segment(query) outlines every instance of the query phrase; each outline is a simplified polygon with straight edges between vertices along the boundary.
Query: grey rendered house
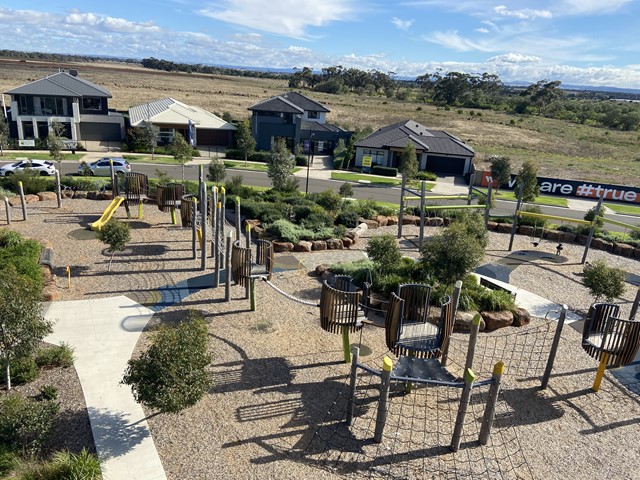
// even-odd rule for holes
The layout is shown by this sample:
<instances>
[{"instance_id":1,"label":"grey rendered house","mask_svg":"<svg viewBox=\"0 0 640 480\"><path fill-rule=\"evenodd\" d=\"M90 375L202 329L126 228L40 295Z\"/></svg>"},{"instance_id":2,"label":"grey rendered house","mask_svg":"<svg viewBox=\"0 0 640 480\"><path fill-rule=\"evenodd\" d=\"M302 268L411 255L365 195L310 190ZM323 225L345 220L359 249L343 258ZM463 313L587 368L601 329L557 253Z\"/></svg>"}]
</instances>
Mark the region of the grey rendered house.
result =
<instances>
[{"instance_id":1,"label":"grey rendered house","mask_svg":"<svg viewBox=\"0 0 640 480\"><path fill-rule=\"evenodd\" d=\"M286 92L260 102L248 108L252 112L251 127L257 150L270 150L272 142L280 138L284 138L289 149L293 151L296 145L302 145L303 151L308 152L311 145L315 153L331 153L340 138L347 140L352 133L326 122L326 115L331 111L317 101L297 92Z\"/></svg>"},{"instance_id":2,"label":"grey rendered house","mask_svg":"<svg viewBox=\"0 0 640 480\"><path fill-rule=\"evenodd\" d=\"M363 157L370 157L373 165L397 168L402 151L408 142L412 143L416 149L420 171L429 171L440 174L448 174L465 175L471 171L472 160L475 155L474 150L460 139L444 131L431 129L412 120L407 120L395 124L383 127L355 143L356 151L355 167L362 167Z\"/></svg>"},{"instance_id":3,"label":"grey rendered house","mask_svg":"<svg viewBox=\"0 0 640 480\"><path fill-rule=\"evenodd\" d=\"M67 72L60 72L20 86L5 93L11 96L10 129L22 144L26 141L46 138L52 121L57 120L64 126L65 131L64 136L69 140L77 142L97 142L102 145L111 142L121 142L124 137L124 117L120 114L108 111L108 100L112 96L107 90L77 76L77 71L71 70Z\"/></svg>"}]
</instances>

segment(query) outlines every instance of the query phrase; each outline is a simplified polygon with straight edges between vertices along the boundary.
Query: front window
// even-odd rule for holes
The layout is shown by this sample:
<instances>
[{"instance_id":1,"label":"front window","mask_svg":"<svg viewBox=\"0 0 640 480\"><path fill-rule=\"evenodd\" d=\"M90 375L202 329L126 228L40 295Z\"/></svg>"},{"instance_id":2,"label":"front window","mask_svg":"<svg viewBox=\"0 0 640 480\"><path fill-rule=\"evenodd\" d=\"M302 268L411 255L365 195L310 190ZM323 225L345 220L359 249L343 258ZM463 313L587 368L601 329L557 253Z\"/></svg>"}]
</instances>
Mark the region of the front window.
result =
<instances>
[{"instance_id":1,"label":"front window","mask_svg":"<svg viewBox=\"0 0 640 480\"><path fill-rule=\"evenodd\" d=\"M384 163L384 151L376 150L370 150L366 149L362 152L364 156L370 156L372 159L372 165L383 165Z\"/></svg>"},{"instance_id":2,"label":"front window","mask_svg":"<svg viewBox=\"0 0 640 480\"><path fill-rule=\"evenodd\" d=\"M83 110L89 110L98 111L102 110L102 103L101 98L85 97L83 98L82 99L82 106Z\"/></svg>"},{"instance_id":3,"label":"front window","mask_svg":"<svg viewBox=\"0 0 640 480\"><path fill-rule=\"evenodd\" d=\"M41 111L43 115L47 115L64 116L64 112L63 99L59 97L40 97L40 103Z\"/></svg>"},{"instance_id":4,"label":"front window","mask_svg":"<svg viewBox=\"0 0 640 480\"><path fill-rule=\"evenodd\" d=\"M159 145L163 145L170 144L173 142L174 134L174 129L172 128L160 128L159 131L157 138L157 142Z\"/></svg>"},{"instance_id":5,"label":"front window","mask_svg":"<svg viewBox=\"0 0 640 480\"><path fill-rule=\"evenodd\" d=\"M30 121L26 121L28 122L23 122L22 126L23 130L23 138L26 139L33 139L35 138L34 129L33 123Z\"/></svg>"},{"instance_id":6,"label":"front window","mask_svg":"<svg viewBox=\"0 0 640 480\"><path fill-rule=\"evenodd\" d=\"M314 111L309 111L308 114L308 118L311 119L315 119L319 118L318 112Z\"/></svg>"},{"instance_id":7,"label":"front window","mask_svg":"<svg viewBox=\"0 0 640 480\"><path fill-rule=\"evenodd\" d=\"M28 98L24 95L20 95L18 98L19 108L19 113L20 115L24 115L28 114L27 99Z\"/></svg>"}]
</instances>

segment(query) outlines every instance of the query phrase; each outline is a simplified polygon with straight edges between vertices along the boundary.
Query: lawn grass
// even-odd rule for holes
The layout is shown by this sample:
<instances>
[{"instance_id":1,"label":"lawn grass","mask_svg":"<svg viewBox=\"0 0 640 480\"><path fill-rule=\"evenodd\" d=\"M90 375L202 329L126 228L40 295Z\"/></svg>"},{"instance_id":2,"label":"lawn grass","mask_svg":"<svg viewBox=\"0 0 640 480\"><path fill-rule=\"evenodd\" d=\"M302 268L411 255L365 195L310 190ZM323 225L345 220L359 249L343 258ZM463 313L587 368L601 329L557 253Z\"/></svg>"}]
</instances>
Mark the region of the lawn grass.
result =
<instances>
[{"instance_id":1,"label":"lawn grass","mask_svg":"<svg viewBox=\"0 0 640 480\"><path fill-rule=\"evenodd\" d=\"M5 152L3 156L0 156L0 161L9 161L14 160L18 158L24 159L25 158L30 158L36 160L46 160L54 162L51 158L49 154L45 153L32 153L28 151L22 152ZM85 153L78 153L74 154L68 153L64 153L64 160L78 160L84 157Z\"/></svg>"},{"instance_id":2,"label":"lawn grass","mask_svg":"<svg viewBox=\"0 0 640 480\"><path fill-rule=\"evenodd\" d=\"M122 155L122 158L133 164L138 163L161 164L180 165L173 157L167 156L161 156L155 155L152 160L151 156L126 155Z\"/></svg>"},{"instance_id":3,"label":"lawn grass","mask_svg":"<svg viewBox=\"0 0 640 480\"><path fill-rule=\"evenodd\" d=\"M225 167L234 169L255 171L268 172L268 167L266 164L254 163L247 163L246 166L244 161L239 161L225 160L224 163ZM293 170L293 174L299 171L303 168L299 167L295 167Z\"/></svg>"},{"instance_id":4,"label":"lawn grass","mask_svg":"<svg viewBox=\"0 0 640 480\"><path fill-rule=\"evenodd\" d=\"M343 172L331 172L331 179L335 180L357 182L363 180L371 184L375 184L399 186L401 185L401 181L395 178L388 178L364 174L360 174ZM426 190L431 191L436 184L431 182L426 182ZM418 188L420 184L419 182L412 182L408 185L414 188Z\"/></svg>"},{"instance_id":5,"label":"lawn grass","mask_svg":"<svg viewBox=\"0 0 640 480\"><path fill-rule=\"evenodd\" d=\"M634 215L640 215L640 207L631 205L626 205L611 203L605 203L604 205L608 208L612 210L617 213L623 214Z\"/></svg>"},{"instance_id":6,"label":"lawn grass","mask_svg":"<svg viewBox=\"0 0 640 480\"><path fill-rule=\"evenodd\" d=\"M538 196L533 203L540 205L556 206L563 207L568 207L568 200L562 197L548 196ZM511 191L505 191L503 190L498 192L497 196L493 198L499 200L512 201L517 201L516 197L515 192ZM481 188L477 190L480 190L486 192L486 188Z\"/></svg>"}]
</instances>

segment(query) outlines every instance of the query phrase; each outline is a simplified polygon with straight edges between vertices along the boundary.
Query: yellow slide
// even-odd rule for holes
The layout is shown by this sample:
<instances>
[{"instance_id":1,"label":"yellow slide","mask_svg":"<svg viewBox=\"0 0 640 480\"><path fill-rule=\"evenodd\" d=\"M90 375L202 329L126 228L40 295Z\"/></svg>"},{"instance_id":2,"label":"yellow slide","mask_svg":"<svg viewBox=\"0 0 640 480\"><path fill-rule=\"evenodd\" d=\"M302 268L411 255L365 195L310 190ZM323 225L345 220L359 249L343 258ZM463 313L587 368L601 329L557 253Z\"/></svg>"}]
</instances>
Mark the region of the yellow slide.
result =
<instances>
[{"instance_id":1,"label":"yellow slide","mask_svg":"<svg viewBox=\"0 0 640 480\"><path fill-rule=\"evenodd\" d=\"M90 224L90 228L95 231L95 230L99 231L111 218L114 213L120 205L124 200L124 197L118 196L113 199L111 203L104 212L99 220Z\"/></svg>"}]
</instances>

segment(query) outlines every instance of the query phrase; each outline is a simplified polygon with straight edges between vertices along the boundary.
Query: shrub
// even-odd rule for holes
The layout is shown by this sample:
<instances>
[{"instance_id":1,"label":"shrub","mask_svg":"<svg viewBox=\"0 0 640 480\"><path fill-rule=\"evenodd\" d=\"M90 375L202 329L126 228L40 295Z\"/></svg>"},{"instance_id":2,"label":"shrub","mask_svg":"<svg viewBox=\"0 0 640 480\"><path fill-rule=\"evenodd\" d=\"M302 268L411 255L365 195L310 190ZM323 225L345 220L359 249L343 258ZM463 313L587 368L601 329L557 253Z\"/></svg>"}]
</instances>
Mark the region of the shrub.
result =
<instances>
[{"instance_id":1,"label":"shrub","mask_svg":"<svg viewBox=\"0 0 640 480\"><path fill-rule=\"evenodd\" d=\"M417 173L416 178L417 180L426 181L436 181L438 177L435 173L427 171L422 171Z\"/></svg>"},{"instance_id":2,"label":"shrub","mask_svg":"<svg viewBox=\"0 0 640 480\"><path fill-rule=\"evenodd\" d=\"M624 293L625 284L624 286L625 272L617 268L608 266L604 261L598 260L592 264L584 267L584 274L583 283L589 290L597 302L603 299L608 302L612 302L614 298L619 297Z\"/></svg>"},{"instance_id":3,"label":"shrub","mask_svg":"<svg viewBox=\"0 0 640 480\"><path fill-rule=\"evenodd\" d=\"M635 240L640 241L640 230L631 230L629 236L630 234L631 239Z\"/></svg>"},{"instance_id":4,"label":"shrub","mask_svg":"<svg viewBox=\"0 0 640 480\"><path fill-rule=\"evenodd\" d=\"M343 168L344 158L344 156L338 156L340 157L335 157L333 161L333 169L335 170L339 170Z\"/></svg>"},{"instance_id":5,"label":"shrub","mask_svg":"<svg viewBox=\"0 0 640 480\"><path fill-rule=\"evenodd\" d=\"M217 158L215 158L209 163L208 168L207 179L217 185L225 179L226 175L226 167L223 161Z\"/></svg>"},{"instance_id":6,"label":"shrub","mask_svg":"<svg viewBox=\"0 0 640 480\"><path fill-rule=\"evenodd\" d=\"M378 276L375 280L374 284L376 291L387 297L393 292L396 292L400 284L404 283L404 279L399 275L395 273L389 273L387 274Z\"/></svg>"},{"instance_id":7,"label":"shrub","mask_svg":"<svg viewBox=\"0 0 640 480\"><path fill-rule=\"evenodd\" d=\"M163 326L153 336L151 346L138 358L129 360L122 383L130 386L137 402L161 412L176 413L197 403L211 387L211 381L206 370L212 359L208 351L208 330L204 319L190 312L189 318L174 327Z\"/></svg>"},{"instance_id":8,"label":"shrub","mask_svg":"<svg viewBox=\"0 0 640 480\"><path fill-rule=\"evenodd\" d=\"M67 368L72 366L74 362L74 348L64 342L59 346L53 346L40 348L36 355L35 362L40 367L60 367Z\"/></svg>"},{"instance_id":9,"label":"shrub","mask_svg":"<svg viewBox=\"0 0 640 480\"><path fill-rule=\"evenodd\" d=\"M109 263L109 271L110 269L112 260L115 252L124 250L131 237L129 225L117 219L111 218L97 233L97 239L108 245L107 251L112 254Z\"/></svg>"},{"instance_id":10,"label":"shrub","mask_svg":"<svg viewBox=\"0 0 640 480\"><path fill-rule=\"evenodd\" d=\"M354 208L358 215L366 219L370 219L376 215L378 211L378 204L372 200L368 199L366 200L357 200L353 205Z\"/></svg>"},{"instance_id":11,"label":"shrub","mask_svg":"<svg viewBox=\"0 0 640 480\"><path fill-rule=\"evenodd\" d=\"M22 238L19 234L11 231L2 229L0 232L0 270L6 270L10 268L15 268L17 274L27 276L37 286L42 286L42 277L39 262L42 246L34 240Z\"/></svg>"},{"instance_id":12,"label":"shrub","mask_svg":"<svg viewBox=\"0 0 640 480\"><path fill-rule=\"evenodd\" d=\"M74 454L66 451L60 452L56 452L51 460L34 466L23 479L24 480L93 480L97 480L102 478L99 460L97 456L83 449L80 454Z\"/></svg>"},{"instance_id":13,"label":"shrub","mask_svg":"<svg viewBox=\"0 0 640 480\"><path fill-rule=\"evenodd\" d=\"M488 233L485 226L483 217L477 213L459 212L456 216L452 225L456 228L460 228L468 235L477 241L481 245L484 250L488 243Z\"/></svg>"},{"instance_id":14,"label":"shrub","mask_svg":"<svg viewBox=\"0 0 640 480\"><path fill-rule=\"evenodd\" d=\"M339 195L344 198L353 196L353 189L352 185L348 182L344 182L340 187L339 191Z\"/></svg>"},{"instance_id":15,"label":"shrub","mask_svg":"<svg viewBox=\"0 0 640 480\"><path fill-rule=\"evenodd\" d=\"M17 468L21 464L17 456L11 447L7 445L0 445L0 478L4 478L11 472Z\"/></svg>"},{"instance_id":16,"label":"shrub","mask_svg":"<svg viewBox=\"0 0 640 480\"><path fill-rule=\"evenodd\" d=\"M300 155L296 155L295 160L295 162L296 166L305 167L306 167L308 162L307 157Z\"/></svg>"},{"instance_id":17,"label":"shrub","mask_svg":"<svg viewBox=\"0 0 640 480\"><path fill-rule=\"evenodd\" d=\"M322 211L323 212L312 212L305 218L301 220L300 224L305 228L315 231L320 230L327 227L332 227L334 222L333 217L326 212Z\"/></svg>"},{"instance_id":18,"label":"shrub","mask_svg":"<svg viewBox=\"0 0 640 480\"><path fill-rule=\"evenodd\" d=\"M35 454L39 452L52 429L59 409L58 404L51 401L40 401L24 398L18 394L10 394L0 399L0 444L18 447L26 454Z\"/></svg>"},{"instance_id":19,"label":"shrub","mask_svg":"<svg viewBox=\"0 0 640 480\"><path fill-rule=\"evenodd\" d=\"M394 236L390 234L383 234L383 235L372 237L369 241L367 247L367 253L369 257L376 265L379 272L383 274L389 274L395 271L402 258L402 255L400 249Z\"/></svg>"},{"instance_id":20,"label":"shrub","mask_svg":"<svg viewBox=\"0 0 640 480\"><path fill-rule=\"evenodd\" d=\"M39 397L42 399L47 400L56 400L57 398L57 393L58 391L56 387L49 385L44 385L41 389Z\"/></svg>"},{"instance_id":21,"label":"shrub","mask_svg":"<svg viewBox=\"0 0 640 480\"><path fill-rule=\"evenodd\" d=\"M342 210L337 216L335 222L336 224L343 225L348 228L354 228L358 225L359 221L358 222L359 216L355 210L350 209L346 210Z\"/></svg>"},{"instance_id":22,"label":"shrub","mask_svg":"<svg viewBox=\"0 0 640 480\"><path fill-rule=\"evenodd\" d=\"M542 219L525 216L520 216L518 220L518 225L524 225L533 226L537 228L544 228L546 225L546 220ZM542 213L541 207L537 205L527 205L521 209L525 212L540 214Z\"/></svg>"},{"instance_id":23,"label":"shrub","mask_svg":"<svg viewBox=\"0 0 640 480\"><path fill-rule=\"evenodd\" d=\"M36 194L40 192L54 189L54 183L50 181L48 177L40 176L38 172L26 170L27 171L17 172L10 177L13 191L19 192L18 185L21 180L23 186L23 190L25 194Z\"/></svg>"},{"instance_id":24,"label":"shrub","mask_svg":"<svg viewBox=\"0 0 640 480\"><path fill-rule=\"evenodd\" d=\"M335 212L339 211L343 203L342 197L337 193L331 190L326 190L319 193L315 193L309 194L308 198L320 206L327 211L331 212Z\"/></svg>"},{"instance_id":25,"label":"shrub","mask_svg":"<svg viewBox=\"0 0 640 480\"><path fill-rule=\"evenodd\" d=\"M375 268L375 264L372 260L364 259L353 262L345 263L340 263L331 265L331 269L333 273L343 275L348 275L352 277L353 281L356 285L362 286L365 281L369 281Z\"/></svg>"},{"instance_id":26,"label":"shrub","mask_svg":"<svg viewBox=\"0 0 640 480\"><path fill-rule=\"evenodd\" d=\"M474 300L481 311L500 311L507 310L512 311L516 309L515 303L510 293L505 291L485 289L482 294L474 298Z\"/></svg>"},{"instance_id":27,"label":"shrub","mask_svg":"<svg viewBox=\"0 0 640 480\"><path fill-rule=\"evenodd\" d=\"M39 373L37 365L33 357L27 356L23 356L10 359L10 368L11 382L16 385L28 383L36 379ZM1 368L0 379L5 385L7 381L6 374L6 359L2 359L0 362Z\"/></svg>"},{"instance_id":28,"label":"shrub","mask_svg":"<svg viewBox=\"0 0 640 480\"><path fill-rule=\"evenodd\" d=\"M69 188L73 190L92 191L97 191L107 187L110 183L110 179L95 177L70 177L66 176L61 179L61 185Z\"/></svg>"},{"instance_id":29,"label":"shrub","mask_svg":"<svg viewBox=\"0 0 640 480\"><path fill-rule=\"evenodd\" d=\"M587 211L584 216L584 220L590 221L590 222L594 220L597 207L595 206L594 206ZM596 221L596 231L601 230L604 225L603 210L605 209L601 209L601 211Z\"/></svg>"},{"instance_id":30,"label":"shrub","mask_svg":"<svg viewBox=\"0 0 640 480\"><path fill-rule=\"evenodd\" d=\"M225 187L227 198L230 198L234 196L238 196L241 198L249 198L253 195L253 190L249 187L243 185L244 178L240 175L236 175L231 177L230 181L226 181Z\"/></svg>"},{"instance_id":31,"label":"shrub","mask_svg":"<svg viewBox=\"0 0 640 480\"><path fill-rule=\"evenodd\" d=\"M372 169L372 174L376 175L392 177L396 177L398 173L398 169L397 168L378 166L373 166Z\"/></svg>"}]
</instances>

